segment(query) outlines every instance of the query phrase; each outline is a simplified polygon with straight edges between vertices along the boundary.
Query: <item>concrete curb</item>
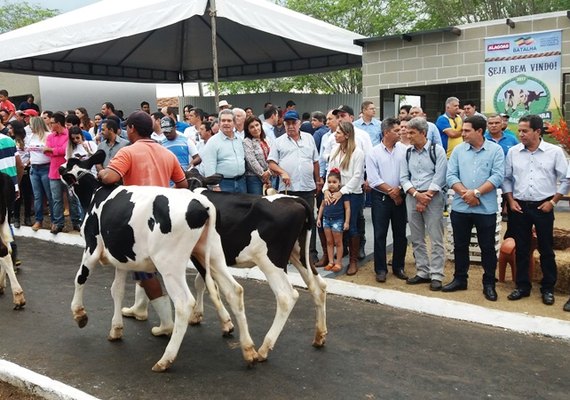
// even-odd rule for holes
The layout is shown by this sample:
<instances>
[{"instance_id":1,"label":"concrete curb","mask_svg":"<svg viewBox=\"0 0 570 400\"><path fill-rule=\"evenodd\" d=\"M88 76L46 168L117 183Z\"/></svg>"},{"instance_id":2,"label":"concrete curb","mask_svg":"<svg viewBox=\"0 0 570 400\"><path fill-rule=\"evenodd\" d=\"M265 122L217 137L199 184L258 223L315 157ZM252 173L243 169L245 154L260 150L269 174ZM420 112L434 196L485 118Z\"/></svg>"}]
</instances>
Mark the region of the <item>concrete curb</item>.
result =
<instances>
[{"instance_id":1,"label":"concrete curb","mask_svg":"<svg viewBox=\"0 0 570 400\"><path fill-rule=\"evenodd\" d=\"M396 308L447 318L487 325L506 329L526 334L542 335L566 340L570 340L570 322L553 318L527 315L522 313L516 313L492 309L450 300L430 297L375 287L358 285L348 282L327 279L327 291L332 294L374 302ZM83 238L76 234L61 233L54 235L45 230L34 232L28 227L23 227L14 231L17 236L30 237L66 245L84 246ZM257 267L248 269L230 267L231 274L236 277L266 281L265 276ZM306 288L306 286L298 273L290 273L289 277L292 284L298 287Z\"/></svg>"},{"instance_id":2,"label":"concrete curb","mask_svg":"<svg viewBox=\"0 0 570 400\"><path fill-rule=\"evenodd\" d=\"M99 399L63 383L55 380L22 367L18 365L4 360L0 360L0 380L27 391L28 392L42 397L48 400L97 400Z\"/></svg>"}]
</instances>

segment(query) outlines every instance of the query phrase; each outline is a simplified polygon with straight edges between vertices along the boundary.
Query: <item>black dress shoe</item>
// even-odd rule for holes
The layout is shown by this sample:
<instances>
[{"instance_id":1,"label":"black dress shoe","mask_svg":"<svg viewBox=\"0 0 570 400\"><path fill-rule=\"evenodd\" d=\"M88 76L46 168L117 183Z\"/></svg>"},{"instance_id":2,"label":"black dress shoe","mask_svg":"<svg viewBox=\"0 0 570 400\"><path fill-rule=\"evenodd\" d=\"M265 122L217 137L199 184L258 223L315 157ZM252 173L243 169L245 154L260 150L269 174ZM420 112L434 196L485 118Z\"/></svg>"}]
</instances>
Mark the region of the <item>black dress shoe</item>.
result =
<instances>
[{"instance_id":1,"label":"black dress shoe","mask_svg":"<svg viewBox=\"0 0 570 400\"><path fill-rule=\"evenodd\" d=\"M514 301L519 300L524 297L529 297L530 295L530 289L529 291L525 291L517 288L512 293L507 296L508 300L510 300Z\"/></svg>"},{"instance_id":2,"label":"black dress shoe","mask_svg":"<svg viewBox=\"0 0 570 400\"><path fill-rule=\"evenodd\" d=\"M467 282L461 282L458 280L454 279L453 281L448 284L444 286L443 285L442 292L453 292L461 290L467 290Z\"/></svg>"},{"instance_id":3,"label":"black dress shoe","mask_svg":"<svg viewBox=\"0 0 570 400\"><path fill-rule=\"evenodd\" d=\"M406 283L412 285L427 283L431 283L431 280L428 278L424 278L420 276L416 275L416 276L407 279Z\"/></svg>"},{"instance_id":4,"label":"black dress shoe","mask_svg":"<svg viewBox=\"0 0 570 400\"><path fill-rule=\"evenodd\" d=\"M376 274L376 281L381 283L386 282L386 278L387 272L385 271L380 271L380 272Z\"/></svg>"},{"instance_id":5,"label":"black dress shoe","mask_svg":"<svg viewBox=\"0 0 570 400\"><path fill-rule=\"evenodd\" d=\"M545 305L553 305L555 302L555 298L553 293L551 292L545 292L543 293L542 294L542 300Z\"/></svg>"},{"instance_id":6,"label":"black dress shoe","mask_svg":"<svg viewBox=\"0 0 570 400\"><path fill-rule=\"evenodd\" d=\"M567 312L570 312L570 298L565 304L563 307L563 310Z\"/></svg>"},{"instance_id":7,"label":"black dress shoe","mask_svg":"<svg viewBox=\"0 0 570 400\"><path fill-rule=\"evenodd\" d=\"M486 299L490 301L497 301L498 296L494 286L490 285L484 285L483 288L483 293Z\"/></svg>"},{"instance_id":8,"label":"black dress shoe","mask_svg":"<svg viewBox=\"0 0 570 400\"><path fill-rule=\"evenodd\" d=\"M408 278L406 274L405 274L403 270L394 270L393 273L394 276L402 280L407 280Z\"/></svg>"},{"instance_id":9,"label":"black dress shoe","mask_svg":"<svg viewBox=\"0 0 570 400\"><path fill-rule=\"evenodd\" d=\"M441 291L442 287L442 282L434 279L435 280L431 280L430 286L430 290L433 291Z\"/></svg>"}]
</instances>

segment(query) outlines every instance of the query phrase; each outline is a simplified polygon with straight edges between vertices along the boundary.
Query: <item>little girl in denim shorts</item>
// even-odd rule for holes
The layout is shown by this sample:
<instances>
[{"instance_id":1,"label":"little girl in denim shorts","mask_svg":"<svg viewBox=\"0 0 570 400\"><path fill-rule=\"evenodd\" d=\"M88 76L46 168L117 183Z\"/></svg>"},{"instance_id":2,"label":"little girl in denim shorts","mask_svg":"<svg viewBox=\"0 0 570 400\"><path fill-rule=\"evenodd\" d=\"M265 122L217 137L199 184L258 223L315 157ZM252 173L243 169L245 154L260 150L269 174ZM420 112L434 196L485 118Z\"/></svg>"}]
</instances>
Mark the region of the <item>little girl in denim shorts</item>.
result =
<instances>
[{"instance_id":1,"label":"little girl in denim shorts","mask_svg":"<svg viewBox=\"0 0 570 400\"><path fill-rule=\"evenodd\" d=\"M317 223L318 228L323 227L327 243L327 254L330 261L325 268L326 271L340 272L342 268L343 248L343 231L349 230L350 212L350 203L347 195L343 195L339 201L327 205L325 201L322 202L318 212ZM340 172L337 168L333 168L329 173L327 178L328 190L332 193L340 191L341 185L341 176ZM334 257L333 258L335 246L336 248L336 262L333 263Z\"/></svg>"}]
</instances>

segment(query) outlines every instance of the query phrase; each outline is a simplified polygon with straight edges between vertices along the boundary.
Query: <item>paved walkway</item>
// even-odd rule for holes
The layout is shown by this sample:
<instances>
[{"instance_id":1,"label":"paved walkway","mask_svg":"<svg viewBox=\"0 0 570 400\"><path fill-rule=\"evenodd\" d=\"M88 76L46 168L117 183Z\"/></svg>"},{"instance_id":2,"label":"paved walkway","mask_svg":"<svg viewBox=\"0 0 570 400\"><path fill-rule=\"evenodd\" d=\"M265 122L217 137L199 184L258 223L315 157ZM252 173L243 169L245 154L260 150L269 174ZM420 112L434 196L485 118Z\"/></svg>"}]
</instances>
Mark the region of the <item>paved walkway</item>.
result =
<instances>
[{"instance_id":1,"label":"paved walkway","mask_svg":"<svg viewBox=\"0 0 570 400\"><path fill-rule=\"evenodd\" d=\"M19 278L25 290L28 303L24 311L12 311L9 295L0 299L2 343L1 358L76 388L97 398L109 400L130 399L243 399L248 398L295 399L479 399L483 398L504 399L567 399L570 388L568 373L570 358L567 341L519 334L510 331L446 319L335 295L328 296L328 338L326 347L320 351L311 347L314 325L314 309L308 294L303 290L295 308L268 362L249 369L244 365L235 339L223 339L210 302L206 301L206 318L202 327L189 327L178 358L170 371L164 374L152 373L151 368L166 346L166 339L151 337L150 327L158 321L152 311L148 322L125 320L125 338L119 343L108 342L106 338L110 325L112 305L109 289L114 274L110 268L99 268L90 275L85 292L85 302L90 318L85 329L79 329L73 321L69 307L73 291L73 281L81 256L81 248L21 237L19 245L24 263ZM246 310L253 339L259 345L273 318L275 299L266 284L249 279L239 281L244 286ZM347 293L354 291L355 286L330 280L331 291L342 286ZM129 282L125 303L132 303L133 285ZM67 394L55 397L51 398L82 399L82 395Z\"/></svg>"}]
</instances>

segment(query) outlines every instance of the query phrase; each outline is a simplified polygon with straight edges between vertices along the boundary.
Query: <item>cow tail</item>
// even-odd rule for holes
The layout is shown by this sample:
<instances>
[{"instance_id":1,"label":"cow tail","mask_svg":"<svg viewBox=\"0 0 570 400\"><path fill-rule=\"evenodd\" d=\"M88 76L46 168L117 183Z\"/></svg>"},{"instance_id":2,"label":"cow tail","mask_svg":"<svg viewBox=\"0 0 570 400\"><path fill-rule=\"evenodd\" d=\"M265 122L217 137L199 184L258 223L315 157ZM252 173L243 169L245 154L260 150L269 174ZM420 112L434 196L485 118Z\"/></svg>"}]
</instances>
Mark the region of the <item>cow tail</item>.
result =
<instances>
[{"instance_id":1,"label":"cow tail","mask_svg":"<svg viewBox=\"0 0 570 400\"><path fill-rule=\"evenodd\" d=\"M308 271L310 268L315 275L317 272L310 264L310 244L312 229L315 223L315 219L314 212L304 199L299 199L299 202L304 206L305 210L305 223L299 239L300 241L304 238L304 251L302 252L304 256L304 261L303 263Z\"/></svg>"}]
</instances>

